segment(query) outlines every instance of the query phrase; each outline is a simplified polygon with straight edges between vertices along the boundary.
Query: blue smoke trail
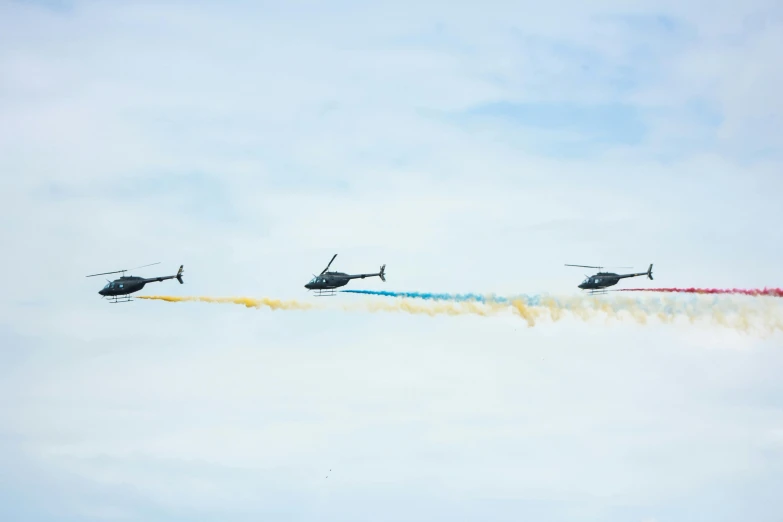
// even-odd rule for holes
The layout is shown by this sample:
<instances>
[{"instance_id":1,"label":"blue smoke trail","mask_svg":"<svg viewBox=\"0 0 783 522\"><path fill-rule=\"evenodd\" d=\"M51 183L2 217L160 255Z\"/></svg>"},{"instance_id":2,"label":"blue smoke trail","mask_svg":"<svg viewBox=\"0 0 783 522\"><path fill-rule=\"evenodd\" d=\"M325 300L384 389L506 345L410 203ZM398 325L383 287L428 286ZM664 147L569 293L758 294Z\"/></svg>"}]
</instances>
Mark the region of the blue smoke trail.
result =
<instances>
[{"instance_id":1,"label":"blue smoke trail","mask_svg":"<svg viewBox=\"0 0 783 522\"><path fill-rule=\"evenodd\" d=\"M495 296L484 296L477 294L459 294L437 293L403 292L382 291L362 290L343 290L342 293L352 293L370 295L374 295L390 297L398 297L419 299L432 300L442 300L462 302L467 301L473 301L485 303L488 301L503 302L507 302L506 298Z\"/></svg>"},{"instance_id":2,"label":"blue smoke trail","mask_svg":"<svg viewBox=\"0 0 783 522\"><path fill-rule=\"evenodd\" d=\"M536 295L532 296L524 294L511 297L498 296L494 294L482 295L472 293L464 294L432 293L408 292L377 291L369 290L342 290L343 293L350 293L391 297L397 297L441 301L466 302L472 301L484 303L501 303L508 304L514 301L521 301L530 306L537 306L541 304L541 296Z\"/></svg>"}]
</instances>

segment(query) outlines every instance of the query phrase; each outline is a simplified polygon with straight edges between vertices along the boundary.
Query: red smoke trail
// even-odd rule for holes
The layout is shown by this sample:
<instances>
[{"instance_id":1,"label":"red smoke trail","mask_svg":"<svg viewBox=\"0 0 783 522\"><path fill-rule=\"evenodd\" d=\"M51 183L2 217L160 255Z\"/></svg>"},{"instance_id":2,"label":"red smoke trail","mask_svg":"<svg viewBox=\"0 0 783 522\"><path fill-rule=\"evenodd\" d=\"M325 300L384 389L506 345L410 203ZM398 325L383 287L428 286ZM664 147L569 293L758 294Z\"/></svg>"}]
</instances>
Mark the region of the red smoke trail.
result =
<instances>
[{"instance_id":1,"label":"red smoke trail","mask_svg":"<svg viewBox=\"0 0 783 522\"><path fill-rule=\"evenodd\" d=\"M729 294L755 296L762 296L783 297L783 289L779 288L749 289L724 289L702 288L635 288L631 289L619 289L615 291L634 291L649 292L672 293L707 294Z\"/></svg>"}]
</instances>

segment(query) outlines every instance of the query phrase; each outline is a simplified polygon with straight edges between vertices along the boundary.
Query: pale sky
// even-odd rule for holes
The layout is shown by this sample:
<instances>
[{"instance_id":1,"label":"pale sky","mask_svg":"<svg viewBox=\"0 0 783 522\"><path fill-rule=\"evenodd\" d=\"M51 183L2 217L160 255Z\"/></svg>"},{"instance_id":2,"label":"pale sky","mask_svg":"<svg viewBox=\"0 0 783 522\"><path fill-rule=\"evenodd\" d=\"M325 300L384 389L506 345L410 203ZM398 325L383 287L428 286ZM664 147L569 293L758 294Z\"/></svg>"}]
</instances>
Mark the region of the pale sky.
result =
<instances>
[{"instance_id":1,"label":"pale sky","mask_svg":"<svg viewBox=\"0 0 783 522\"><path fill-rule=\"evenodd\" d=\"M783 334L765 338L705 324L650 325L569 319L528 328L520 317L430 316L338 311L269 311L230 305L144 301L112 305L96 294L106 281L84 275L161 262L134 275L169 275L185 264L185 286L169 280L146 287L142 294L268 297L316 301L302 286L337 253L334 270L374 273L385 262L388 281L354 280L348 288L422 292L575 294L585 272L562 264L655 266L655 281L637 280L620 286L781 287L783 146L783 9L777 1L429 2L74 2L53 0L0 2L0 269L7 276L0 299L0 519L11 521L131 520L150 521L605 521L609 522L776 521L783 519ZM373 298L342 294L330 301L352 303Z\"/></svg>"}]
</instances>

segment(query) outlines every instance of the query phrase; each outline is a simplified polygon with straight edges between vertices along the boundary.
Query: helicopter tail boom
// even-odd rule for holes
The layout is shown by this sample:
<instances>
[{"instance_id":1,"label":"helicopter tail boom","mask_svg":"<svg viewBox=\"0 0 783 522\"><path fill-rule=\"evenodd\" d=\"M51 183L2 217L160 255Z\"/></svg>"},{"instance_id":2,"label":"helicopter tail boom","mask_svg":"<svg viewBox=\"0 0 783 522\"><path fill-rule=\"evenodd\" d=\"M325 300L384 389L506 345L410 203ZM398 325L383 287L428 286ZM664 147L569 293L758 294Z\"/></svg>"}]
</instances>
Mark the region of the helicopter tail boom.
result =
<instances>
[{"instance_id":1,"label":"helicopter tail boom","mask_svg":"<svg viewBox=\"0 0 783 522\"><path fill-rule=\"evenodd\" d=\"M180 284L184 284L182 277L184 270L184 265L181 265L176 275L163 276L144 279L142 280L146 283L157 282L161 282L167 280L174 279L178 280Z\"/></svg>"},{"instance_id":2,"label":"helicopter tail boom","mask_svg":"<svg viewBox=\"0 0 783 522\"><path fill-rule=\"evenodd\" d=\"M363 279L369 277L379 277L382 281L386 282L385 273L385 264L380 267L380 271L378 273L366 274L357 274L345 276L348 279Z\"/></svg>"},{"instance_id":3,"label":"helicopter tail boom","mask_svg":"<svg viewBox=\"0 0 783 522\"><path fill-rule=\"evenodd\" d=\"M652 272L653 264L650 264L648 269L646 272L634 273L624 274L617 276L616 275L617 279L623 279L627 278L643 276L647 276L651 280L653 280Z\"/></svg>"}]
</instances>

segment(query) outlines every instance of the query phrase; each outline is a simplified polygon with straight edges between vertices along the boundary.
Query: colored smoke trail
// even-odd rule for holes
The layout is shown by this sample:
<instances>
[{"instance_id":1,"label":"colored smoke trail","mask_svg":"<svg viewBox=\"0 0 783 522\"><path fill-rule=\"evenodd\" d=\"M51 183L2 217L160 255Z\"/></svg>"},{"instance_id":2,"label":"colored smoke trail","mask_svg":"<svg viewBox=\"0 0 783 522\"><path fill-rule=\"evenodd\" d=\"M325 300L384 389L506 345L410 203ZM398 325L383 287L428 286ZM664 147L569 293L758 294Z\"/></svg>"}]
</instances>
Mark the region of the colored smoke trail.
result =
<instances>
[{"instance_id":1,"label":"colored smoke trail","mask_svg":"<svg viewBox=\"0 0 783 522\"><path fill-rule=\"evenodd\" d=\"M439 300L460 302L469 301L485 302L490 301L504 303L508 302L508 298L493 295L465 294L431 293L407 292L377 291L369 290L342 290L341 293L350 293L381 296L431 300Z\"/></svg>"},{"instance_id":2,"label":"colored smoke trail","mask_svg":"<svg viewBox=\"0 0 783 522\"><path fill-rule=\"evenodd\" d=\"M346 290L342 292L391 297L402 299L419 299L435 301L449 301L457 303L484 303L496 309L511 309L525 320L529 326L534 326L541 318L548 318L555 322L567 316L576 317L586 321L602 316L607 320L632 320L640 324L647 324L648 319L655 318L664 323L672 323L682 317L692 324L701 319L727 327L745 331L757 330L769 333L778 330L783 331L783 309L770 303L760 303L748 304L727 300L707 299L693 294L690 300L683 301L675 297L633 298L616 297L609 299L586 295L559 297L543 295L520 295L504 297L491 294L484 296L472 293L466 294L399 292L362 290Z\"/></svg>"},{"instance_id":3,"label":"colored smoke trail","mask_svg":"<svg viewBox=\"0 0 783 522\"><path fill-rule=\"evenodd\" d=\"M404 297L390 291L386 295L398 298L386 301L364 301L352 303L306 303L294 300L285 301L270 298L143 296L137 298L179 302L199 302L242 305L251 308L269 308L273 310L340 310L348 312L379 312L437 316L441 315L458 316L462 315L495 316L511 313L523 319L530 328L545 320L556 322L569 317L587 322L601 317L608 321L633 321L639 324L647 324L651 319L666 324L672 324L683 319L692 324L702 321L741 331L768 334L783 330L783 307L771 301L762 300L752 303L744 303L736 300L694 295L685 300L676 296L637 298L615 296L610 299L579 296L558 297L545 295L519 296L508 298L489 297L485 298L473 294L457 295L450 299L451 294L421 294L428 303L417 302L411 298L416 293L406 293Z\"/></svg>"},{"instance_id":4,"label":"colored smoke trail","mask_svg":"<svg viewBox=\"0 0 783 522\"><path fill-rule=\"evenodd\" d=\"M701 288L634 288L630 289L618 289L613 291L626 292L648 292L671 293L701 294L706 295L735 295L760 296L783 297L783 289L779 288L747 289L723 289Z\"/></svg>"},{"instance_id":5,"label":"colored smoke trail","mask_svg":"<svg viewBox=\"0 0 783 522\"><path fill-rule=\"evenodd\" d=\"M389 312L401 312L413 314L436 315L461 315L472 314L486 316L499 311L498 307L488 306L482 307L478 304L466 303L462 305L455 303L440 303L433 306L425 306L409 300L398 302L394 304L386 302L368 302L330 306L325 303L317 305L293 300L285 301L269 298L188 296L189 297L167 296L138 296L137 299L158 300L169 302L201 302L223 304L236 304L251 308L269 308L273 310L315 310L340 309L346 311Z\"/></svg>"},{"instance_id":6,"label":"colored smoke trail","mask_svg":"<svg viewBox=\"0 0 783 522\"><path fill-rule=\"evenodd\" d=\"M226 304L234 304L243 305L249 308L261 308L265 307L274 310L308 310L321 308L310 303L303 303L295 300L283 301L278 299L266 298L234 297L209 297L201 296L189 297L167 296L137 296L136 299L160 300L170 302L200 302Z\"/></svg>"}]
</instances>

